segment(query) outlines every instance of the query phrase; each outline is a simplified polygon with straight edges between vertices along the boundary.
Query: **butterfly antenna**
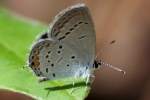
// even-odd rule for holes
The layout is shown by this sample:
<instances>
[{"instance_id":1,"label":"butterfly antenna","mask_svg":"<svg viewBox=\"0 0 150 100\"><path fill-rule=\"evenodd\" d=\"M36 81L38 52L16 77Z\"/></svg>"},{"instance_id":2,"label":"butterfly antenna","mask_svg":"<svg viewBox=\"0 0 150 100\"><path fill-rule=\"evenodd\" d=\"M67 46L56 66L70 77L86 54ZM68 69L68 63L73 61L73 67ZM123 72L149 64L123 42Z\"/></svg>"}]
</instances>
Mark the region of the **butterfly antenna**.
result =
<instances>
[{"instance_id":1,"label":"butterfly antenna","mask_svg":"<svg viewBox=\"0 0 150 100\"><path fill-rule=\"evenodd\" d=\"M102 65L103 65L107 67L112 68L112 69L120 72L124 75L127 73L123 70L110 64L106 63L102 61L99 61L99 64Z\"/></svg>"},{"instance_id":2,"label":"butterfly antenna","mask_svg":"<svg viewBox=\"0 0 150 100\"><path fill-rule=\"evenodd\" d=\"M110 64L106 63L105 62L101 60L99 62L98 58L100 57L98 57L101 52L105 49L109 47L106 45L104 46L106 47L102 47L104 48L100 50L100 53L99 51L95 58L96 59L96 63L99 65L104 65L104 66L112 68L112 69L120 72L124 74L125 76L126 72L125 71L121 69ZM115 40L111 40L113 41L109 42L109 45L111 45L115 43L117 41Z\"/></svg>"}]
</instances>

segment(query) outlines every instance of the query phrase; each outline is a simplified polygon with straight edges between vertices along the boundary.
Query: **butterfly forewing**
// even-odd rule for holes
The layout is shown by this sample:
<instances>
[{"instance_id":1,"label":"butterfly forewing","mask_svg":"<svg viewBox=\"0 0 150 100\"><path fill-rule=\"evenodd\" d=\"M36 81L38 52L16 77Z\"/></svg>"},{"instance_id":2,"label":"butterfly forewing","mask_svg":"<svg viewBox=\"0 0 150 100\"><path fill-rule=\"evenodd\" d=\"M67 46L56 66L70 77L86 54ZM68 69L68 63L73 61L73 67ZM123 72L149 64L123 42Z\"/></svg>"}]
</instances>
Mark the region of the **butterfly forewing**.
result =
<instances>
[{"instance_id":1,"label":"butterfly forewing","mask_svg":"<svg viewBox=\"0 0 150 100\"><path fill-rule=\"evenodd\" d=\"M83 56L78 57L82 59L80 59L81 64L85 62L87 65L87 61L90 64L92 64L95 57L95 40L96 42L95 36L95 32L94 27L90 13L88 8L83 4L79 4L77 5L76 5L66 9L56 16L54 21L52 23L50 27L51 31L49 32L49 36L54 39L55 39L61 43L65 43L66 46L67 44L70 48L74 48L74 52L78 55L78 54ZM81 61L82 60L84 61Z\"/></svg>"}]
</instances>

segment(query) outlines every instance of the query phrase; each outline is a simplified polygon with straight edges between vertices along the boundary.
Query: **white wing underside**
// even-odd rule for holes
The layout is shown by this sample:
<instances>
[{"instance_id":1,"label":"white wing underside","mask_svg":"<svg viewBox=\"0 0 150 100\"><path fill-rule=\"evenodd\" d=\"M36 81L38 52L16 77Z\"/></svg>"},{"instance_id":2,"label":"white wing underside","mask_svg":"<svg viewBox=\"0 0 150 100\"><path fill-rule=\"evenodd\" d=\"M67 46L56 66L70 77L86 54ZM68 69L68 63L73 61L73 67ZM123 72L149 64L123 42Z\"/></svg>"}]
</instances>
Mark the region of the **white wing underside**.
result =
<instances>
[{"instance_id":1,"label":"white wing underside","mask_svg":"<svg viewBox=\"0 0 150 100\"><path fill-rule=\"evenodd\" d=\"M36 43L32 50L33 52L36 47L43 45L43 47L40 51L39 56L40 65L39 66L40 70L38 71L33 69L37 74L41 73L41 76L50 79L50 80L55 79L70 77L88 77L92 72L93 63L95 58L95 43L96 41L95 36L95 32L94 27L88 8L83 4L78 4L76 5L68 8L64 10L57 15L52 23L51 23L49 32L48 33L48 38ZM51 44L47 47L46 47L42 44ZM45 57L45 55L48 55L48 58ZM32 51L30 55L33 55ZM49 54L47 53L50 52ZM47 71L48 68L48 73Z\"/></svg>"}]
</instances>

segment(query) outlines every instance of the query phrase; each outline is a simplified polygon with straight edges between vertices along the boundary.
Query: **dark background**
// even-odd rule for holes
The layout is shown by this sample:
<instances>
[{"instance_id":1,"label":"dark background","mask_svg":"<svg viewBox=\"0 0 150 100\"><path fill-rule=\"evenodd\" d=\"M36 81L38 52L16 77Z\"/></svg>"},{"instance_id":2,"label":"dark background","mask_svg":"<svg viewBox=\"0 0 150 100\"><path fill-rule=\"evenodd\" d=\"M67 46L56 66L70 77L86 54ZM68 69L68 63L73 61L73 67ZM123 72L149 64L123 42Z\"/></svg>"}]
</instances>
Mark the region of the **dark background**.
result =
<instances>
[{"instance_id":1,"label":"dark background","mask_svg":"<svg viewBox=\"0 0 150 100\"><path fill-rule=\"evenodd\" d=\"M107 67L102 67L95 72L96 77L94 83L93 83L91 92L87 100L150 100L150 41L150 0L1 0L0 2L2 6L3 6L20 15L28 17L42 22L46 24L50 23L56 14L63 9L73 4L81 2L85 2L88 6L90 8L95 25L96 32L97 38L97 54L99 59L103 59L104 61L114 65L126 71L126 75L125 76L118 72ZM29 100L29 97L22 96L18 94L1 91L0 94L0 99L3 100L19 100ZM109 42L116 39L116 43L110 45Z\"/></svg>"}]
</instances>

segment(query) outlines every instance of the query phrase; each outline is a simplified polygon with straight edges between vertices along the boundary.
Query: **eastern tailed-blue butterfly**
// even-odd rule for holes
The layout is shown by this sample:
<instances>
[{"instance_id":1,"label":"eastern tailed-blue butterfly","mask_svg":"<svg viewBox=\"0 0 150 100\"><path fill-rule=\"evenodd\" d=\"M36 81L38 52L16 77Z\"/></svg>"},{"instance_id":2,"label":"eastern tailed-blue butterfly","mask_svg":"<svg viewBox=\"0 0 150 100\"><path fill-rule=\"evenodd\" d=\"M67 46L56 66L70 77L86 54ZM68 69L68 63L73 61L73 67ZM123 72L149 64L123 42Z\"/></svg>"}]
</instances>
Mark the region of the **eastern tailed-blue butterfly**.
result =
<instances>
[{"instance_id":1,"label":"eastern tailed-blue butterfly","mask_svg":"<svg viewBox=\"0 0 150 100\"><path fill-rule=\"evenodd\" d=\"M38 77L42 77L47 80L52 80L65 78L72 77L77 77L90 78L93 74L94 69L100 65L101 65L101 62L99 62L95 61L96 36L92 19L88 7L83 4L77 4L75 5L70 7L64 10L57 15L53 21L50 26L49 31L43 34L42 35L33 46L29 56L29 65Z\"/></svg>"}]
</instances>

